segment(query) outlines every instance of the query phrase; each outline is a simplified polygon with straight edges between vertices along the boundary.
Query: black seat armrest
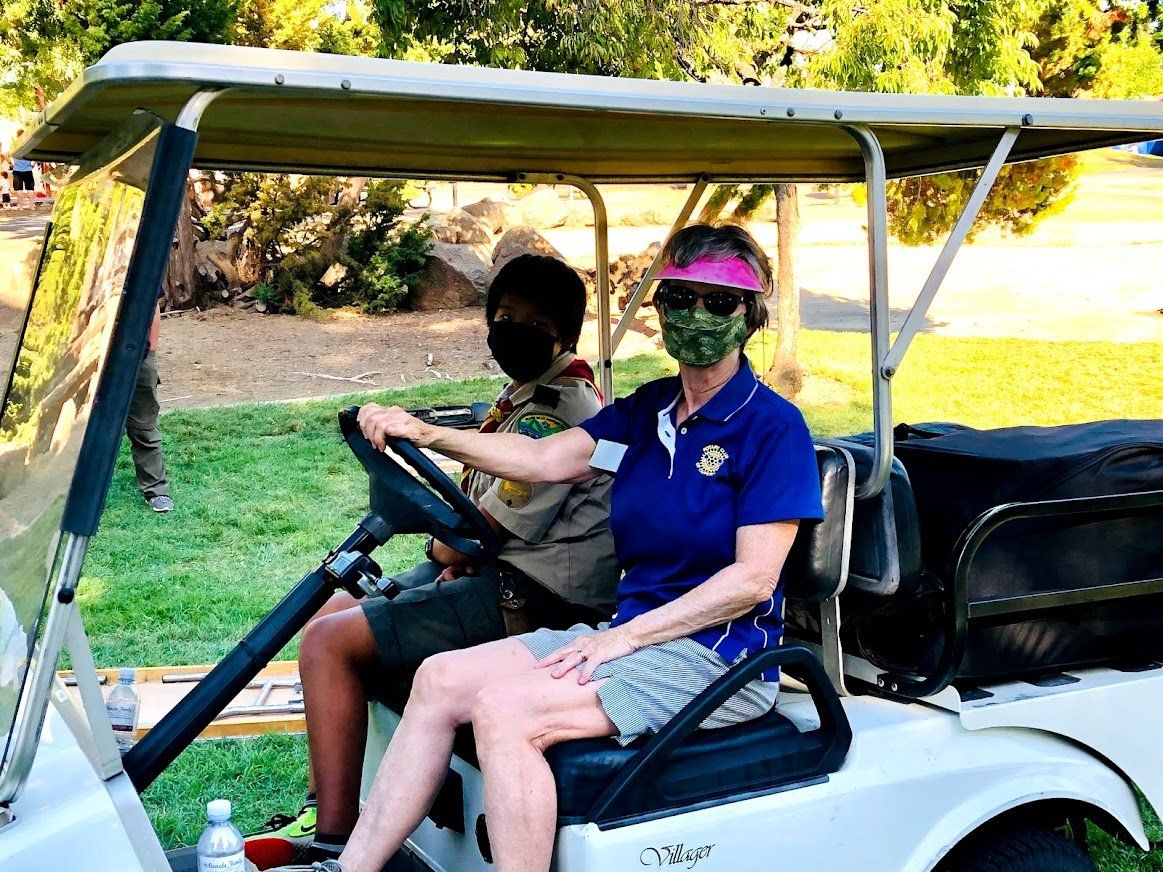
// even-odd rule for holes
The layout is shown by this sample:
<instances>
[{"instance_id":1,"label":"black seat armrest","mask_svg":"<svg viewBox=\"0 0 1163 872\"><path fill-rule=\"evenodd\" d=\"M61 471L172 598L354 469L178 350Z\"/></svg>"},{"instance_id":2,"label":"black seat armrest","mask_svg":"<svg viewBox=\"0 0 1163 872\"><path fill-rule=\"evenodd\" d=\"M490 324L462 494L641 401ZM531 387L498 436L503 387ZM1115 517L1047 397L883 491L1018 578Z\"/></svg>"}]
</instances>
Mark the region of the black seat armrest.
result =
<instances>
[{"instance_id":1,"label":"black seat armrest","mask_svg":"<svg viewBox=\"0 0 1163 872\"><path fill-rule=\"evenodd\" d=\"M800 764L781 772L775 779L749 785L751 793L760 793L783 784L820 778L838 769L846 757L852 738L851 728L838 696L817 658L809 649L798 644L765 650L734 665L683 708L624 765L594 803L587 816L590 821L609 821L633 812L640 805L635 798L638 792L654 783L654 776L663 768L673 752L697 730L704 720L744 686L767 670L787 666L797 667L797 677L802 677L816 708L820 726L809 733L817 739L813 749Z\"/></svg>"}]
</instances>

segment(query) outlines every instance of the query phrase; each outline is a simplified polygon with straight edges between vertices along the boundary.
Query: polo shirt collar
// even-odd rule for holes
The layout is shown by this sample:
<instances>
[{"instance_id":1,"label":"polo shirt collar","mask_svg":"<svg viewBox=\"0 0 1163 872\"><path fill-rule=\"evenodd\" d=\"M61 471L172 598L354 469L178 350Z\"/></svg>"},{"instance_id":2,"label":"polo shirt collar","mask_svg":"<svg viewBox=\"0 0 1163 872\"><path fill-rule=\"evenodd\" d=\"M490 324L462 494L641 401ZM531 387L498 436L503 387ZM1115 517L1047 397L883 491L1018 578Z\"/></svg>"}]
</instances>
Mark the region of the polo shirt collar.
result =
<instances>
[{"instance_id":1,"label":"polo shirt collar","mask_svg":"<svg viewBox=\"0 0 1163 872\"><path fill-rule=\"evenodd\" d=\"M744 354L739 369L715 395L695 413L698 417L721 422L727 422L750 401L758 390L760 384L750 365L748 358ZM674 399L658 414L669 418L682 396L681 379L676 377L678 392Z\"/></svg>"}]
</instances>

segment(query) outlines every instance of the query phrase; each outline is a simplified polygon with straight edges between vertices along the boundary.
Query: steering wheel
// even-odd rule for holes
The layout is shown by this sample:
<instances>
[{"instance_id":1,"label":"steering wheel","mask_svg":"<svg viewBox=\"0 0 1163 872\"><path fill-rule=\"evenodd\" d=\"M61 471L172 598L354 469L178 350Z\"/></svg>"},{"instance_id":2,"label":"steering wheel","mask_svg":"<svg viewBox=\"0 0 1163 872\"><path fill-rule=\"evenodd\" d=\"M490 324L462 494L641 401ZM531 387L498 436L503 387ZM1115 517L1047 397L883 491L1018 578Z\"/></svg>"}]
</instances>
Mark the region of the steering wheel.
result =
<instances>
[{"instance_id":1,"label":"steering wheel","mask_svg":"<svg viewBox=\"0 0 1163 872\"><path fill-rule=\"evenodd\" d=\"M381 452L363 435L358 423L359 406L349 406L339 412L339 426L344 439L369 476L369 500L371 510L380 516L393 533L427 533L472 559L491 559L500 552L501 542L478 508L451 478L417 447L406 440L390 437L386 441L392 453ZM405 466L415 472L419 481Z\"/></svg>"}]
</instances>

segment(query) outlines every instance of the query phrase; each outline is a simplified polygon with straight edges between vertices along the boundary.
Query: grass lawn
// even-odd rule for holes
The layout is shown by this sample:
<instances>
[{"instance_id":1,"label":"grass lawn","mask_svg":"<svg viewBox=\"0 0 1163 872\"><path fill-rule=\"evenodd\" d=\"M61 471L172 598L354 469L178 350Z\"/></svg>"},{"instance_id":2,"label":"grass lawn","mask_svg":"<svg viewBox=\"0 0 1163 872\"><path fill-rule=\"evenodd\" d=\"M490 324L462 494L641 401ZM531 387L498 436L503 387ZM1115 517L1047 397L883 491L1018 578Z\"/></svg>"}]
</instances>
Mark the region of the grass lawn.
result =
<instances>
[{"instance_id":1,"label":"grass lawn","mask_svg":"<svg viewBox=\"0 0 1163 872\"><path fill-rule=\"evenodd\" d=\"M334 415L342 398L169 412L162 425L178 511L166 517L146 512L135 491L127 450L119 460L100 533L93 542L80 589L81 606L99 667L214 663L359 521L366 509L366 477L338 436ZM1158 347L1144 344L1062 343L919 336L896 380L896 421L951 420L984 427L1024 423L1049 424L1122 417L1163 418L1163 394L1158 387ZM223 795L235 801L240 826L250 828L278 811L293 811L303 793L306 752L302 737L277 736L250 740L200 742L191 747L144 796L152 818L167 845L192 844L201 828L205 800ZM799 404L817 435L839 435L869 429L868 336L806 330L800 344L809 378ZM359 400L422 406L491 398L501 383L481 378L359 396ZM1144 856L1096 834L1091 839L1104 870L1163 869L1163 853ZM669 369L667 358L653 354L619 364L617 390L621 394ZM388 573L410 566L420 557L419 537L403 537L376 553ZM280 656L294 658L296 642Z\"/></svg>"}]
</instances>

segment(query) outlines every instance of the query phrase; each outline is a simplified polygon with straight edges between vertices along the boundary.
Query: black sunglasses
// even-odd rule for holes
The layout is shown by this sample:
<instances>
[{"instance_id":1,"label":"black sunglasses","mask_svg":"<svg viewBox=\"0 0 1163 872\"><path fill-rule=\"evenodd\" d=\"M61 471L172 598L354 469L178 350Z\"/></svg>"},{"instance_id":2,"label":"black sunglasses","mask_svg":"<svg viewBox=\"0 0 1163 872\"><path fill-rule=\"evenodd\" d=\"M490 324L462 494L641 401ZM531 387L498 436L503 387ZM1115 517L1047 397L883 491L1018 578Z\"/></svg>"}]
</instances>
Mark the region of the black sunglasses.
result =
<instances>
[{"instance_id":1,"label":"black sunglasses","mask_svg":"<svg viewBox=\"0 0 1163 872\"><path fill-rule=\"evenodd\" d=\"M742 295L721 291L714 291L701 295L691 289L664 282L659 286L654 295L655 302L669 310L676 311L688 310L695 307L700 299L708 313L718 316L729 316L735 313L744 299Z\"/></svg>"}]
</instances>

